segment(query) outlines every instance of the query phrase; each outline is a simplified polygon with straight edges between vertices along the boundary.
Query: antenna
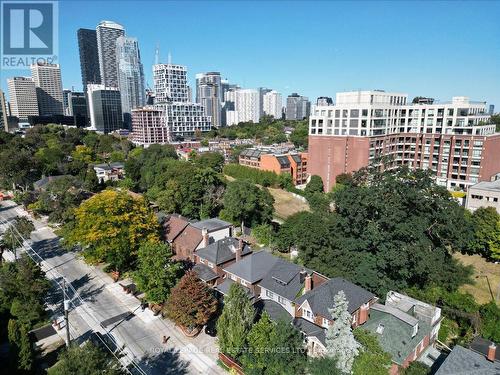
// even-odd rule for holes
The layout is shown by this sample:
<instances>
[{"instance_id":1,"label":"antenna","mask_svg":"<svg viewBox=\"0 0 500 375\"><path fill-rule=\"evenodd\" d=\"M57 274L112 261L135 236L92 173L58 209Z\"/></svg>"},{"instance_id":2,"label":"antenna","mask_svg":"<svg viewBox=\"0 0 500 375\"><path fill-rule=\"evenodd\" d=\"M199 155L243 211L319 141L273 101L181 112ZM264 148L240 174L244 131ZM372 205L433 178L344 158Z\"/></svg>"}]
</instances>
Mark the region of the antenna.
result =
<instances>
[{"instance_id":1,"label":"antenna","mask_svg":"<svg viewBox=\"0 0 500 375\"><path fill-rule=\"evenodd\" d=\"M155 65L159 64L160 63L159 52L159 43L156 44L155 53Z\"/></svg>"}]
</instances>

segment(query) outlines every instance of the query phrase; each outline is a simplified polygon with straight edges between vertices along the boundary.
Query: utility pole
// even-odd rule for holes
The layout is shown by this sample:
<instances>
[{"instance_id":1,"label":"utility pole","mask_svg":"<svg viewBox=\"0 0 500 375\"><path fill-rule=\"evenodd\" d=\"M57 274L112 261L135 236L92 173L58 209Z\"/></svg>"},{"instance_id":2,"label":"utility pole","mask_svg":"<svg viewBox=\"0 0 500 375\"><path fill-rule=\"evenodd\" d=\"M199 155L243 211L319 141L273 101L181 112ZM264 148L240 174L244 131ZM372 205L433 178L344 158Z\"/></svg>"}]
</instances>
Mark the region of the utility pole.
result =
<instances>
[{"instance_id":1,"label":"utility pole","mask_svg":"<svg viewBox=\"0 0 500 375\"><path fill-rule=\"evenodd\" d=\"M64 313L65 318L66 334L66 346L69 347L70 345L70 341L69 320L69 300L67 299L66 292L66 285L64 277L63 280L63 285Z\"/></svg>"}]
</instances>

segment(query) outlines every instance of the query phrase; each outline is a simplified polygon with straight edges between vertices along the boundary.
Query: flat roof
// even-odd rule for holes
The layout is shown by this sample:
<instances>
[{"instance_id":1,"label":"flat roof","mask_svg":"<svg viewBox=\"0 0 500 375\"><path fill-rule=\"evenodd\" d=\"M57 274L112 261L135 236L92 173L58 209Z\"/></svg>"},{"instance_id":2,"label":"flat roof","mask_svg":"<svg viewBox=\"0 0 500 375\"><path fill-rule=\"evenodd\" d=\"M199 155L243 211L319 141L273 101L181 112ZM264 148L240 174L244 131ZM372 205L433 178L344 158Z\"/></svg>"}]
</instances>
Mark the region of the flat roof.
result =
<instances>
[{"instance_id":1,"label":"flat roof","mask_svg":"<svg viewBox=\"0 0 500 375\"><path fill-rule=\"evenodd\" d=\"M489 191L500 192L500 179L499 179L495 181L483 181L476 184L470 187L470 189L476 189L485 190Z\"/></svg>"}]
</instances>

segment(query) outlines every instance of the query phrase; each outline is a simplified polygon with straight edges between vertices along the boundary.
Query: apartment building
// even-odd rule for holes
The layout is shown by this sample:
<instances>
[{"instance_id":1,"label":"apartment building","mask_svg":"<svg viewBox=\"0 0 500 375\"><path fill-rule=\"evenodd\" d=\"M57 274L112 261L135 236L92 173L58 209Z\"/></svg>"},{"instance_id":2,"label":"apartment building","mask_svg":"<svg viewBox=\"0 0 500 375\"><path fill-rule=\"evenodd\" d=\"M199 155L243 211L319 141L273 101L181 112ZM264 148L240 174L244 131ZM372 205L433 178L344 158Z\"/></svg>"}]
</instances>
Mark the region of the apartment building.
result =
<instances>
[{"instance_id":1,"label":"apartment building","mask_svg":"<svg viewBox=\"0 0 500 375\"><path fill-rule=\"evenodd\" d=\"M260 102L259 91L252 89L233 89L235 90L230 90L225 93L225 103L233 103L234 109L226 111L226 120L227 126L235 125L241 122L251 122L258 123L260 119Z\"/></svg>"},{"instance_id":2,"label":"apartment building","mask_svg":"<svg viewBox=\"0 0 500 375\"><path fill-rule=\"evenodd\" d=\"M187 67L169 63L167 64L155 64L153 67L153 76L155 93L154 106L156 109L161 110L165 119L165 124L169 130L169 134L172 139L190 137L194 136L197 132L206 132L210 131L212 123L211 116L207 116L204 108L201 104L190 102L189 95L189 89L187 83Z\"/></svg>"},{"instance_id":3,"label":"apartment building","mask_svg":"<svg viewBox=\"0 0 500 375\"><path fill-rule=\"evenodd\" d=\"M118 38L125 35L125 31L123 26L113 21L101 21L96 28L96 38L100 72L100 82L105 85L111 87L118 87L118 69L116 49L116 42Z\"/></svg>"},{"instance_id":4,"label":"apartment building","mask_svg":"<svg viewBox=\"0 0 500 375\"><path fill-rule=\"evenodd\" d=\"M27 122L29 116L39 116L38 108L36 90L34 81L29 77L14 77L7 80L10 102L10 107L11 115L17 117L21 121Z\"/></svg>"},{"instance_id":5,"label":"apartment building","mask_svg":"<svg viewBox=\"0 0 500 375\"><path fill-rule=\"evenodd\" d=\"M249 148L242 151L239 156L239 164L249 167L259 169L265 171L272 171L279 175L285 173L287 173L291 175L294 185L301 185L307 182L308 175L307 171L308 165L308 154L304 152L295 152L277 148Z\"/></svg>"},{"instance_id":6,"label":"apartment building","mask_svg":"<svg viewBox=\"0 0 500 375\"><path fill-rule=\"evenodd\" d=\"M310 113L311 106L310 102L307 97L302 96L296 93L293 93L287 97L286 108L286 120L302 120L309 117Z\"/></svg>"},{"instance_id":7,"label":"apartment building","mask_svg":"<svg viewBox=\"0 0 500 375\"><path fill-rule=\"evenodd\" d=\"M100 73L99 60L96 30L79 28L77 32L81 72L83 91L85 93L87 89L87 84L92 83L97 84L101 84L101 77Z\"/></svg>"},{"instance_id":8,"label":"apartment building","mask_svg":"<svg viewBox=\"0 0 500 375\"><path fill-rule=\"evenodd\" d=\"M160 144L168 144L170 139L169 129L166 125L162 110L151 107L144 107L142 108L137 108L132 110L132 131L130 135L130 139L133 143L141 145Z\"/></svg>"},{"instance_id":9,"label":"apartment building","mask_svg":"<svg viewBox=\"0 0 500 375\"><path fill-rule=\"evenodd\" d=\"M40 116L51 115L64 115L63 100L63 93L60 68L58 64L40 63L30 65L33 82L35 83L38 106Z\"/></svg>"},{"instance_id":10,"label":"apartment building","mask_svg":"<svg viewBox=\"0 0 500 375\"><path fill-rule=\"evenodd\" d=\"M262 109L264 114L267 115L272 116L276 119L281 119L282 115L282 97L280 93L274 90L264 93L262 100Z\"/></svg>"},{"instance_id":11,"label":"apartment building","mask_svg":"<svg viewBox=\"0 0 500 375\"><path fill-rule=\"evenodd\" d=\"M376 90L337 93L335 105L317 106L309 121L309 141L310 175L321 175L327 192L333 187L337 174L352 172L369 165L380 165L384 159L386 168L406 165L412 168L432 169L436 174L438 183L449 188L465 188L480 181L488 180L500 170L500 134L495 134L495 125L491 124L485 102L475 102L466 97L454 97L451 102L437 103L430 99L413 104L408 102L408 94L392 93Z\"/></svg>"},{"instance_id":12,"label":"apartment building","mask_svg":"<svg viewBox=\"0 0 500 375\"><path fill-rule=\"evenodd\" d=\"M222 94L221 77L219 72L208 72L206 73L196 74L196 102L202 105L205 109L206 114L212 118L212 125L216 127L221 126L221 112L223 99Z\"/></svg>"}]
</instances>

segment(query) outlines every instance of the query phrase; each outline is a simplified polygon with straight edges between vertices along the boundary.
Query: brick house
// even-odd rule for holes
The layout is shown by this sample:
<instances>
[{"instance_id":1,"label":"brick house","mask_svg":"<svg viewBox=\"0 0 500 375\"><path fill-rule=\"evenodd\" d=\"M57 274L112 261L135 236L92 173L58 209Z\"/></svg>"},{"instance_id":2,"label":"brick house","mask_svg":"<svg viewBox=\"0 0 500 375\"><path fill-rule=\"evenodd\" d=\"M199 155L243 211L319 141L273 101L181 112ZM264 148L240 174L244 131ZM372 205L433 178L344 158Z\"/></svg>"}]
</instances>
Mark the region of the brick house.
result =
<instances>
[{"instance_id":1,"label":"brick house","mask_svg":"<svg viewBox=\"0 0 500 375\"><path fill-rule=\"evenodd\" d=\"M203 248L214 242L227 237L232 237L234 227L231 223L215 218L208 219L200 221L191 221L179 215L173 214L164 217L161 221L162 231L162 235L166 242L170 244L174 255L174 259L179 260L194 262L194 252L198 249Z\"/></svg>"}]
</instances>

